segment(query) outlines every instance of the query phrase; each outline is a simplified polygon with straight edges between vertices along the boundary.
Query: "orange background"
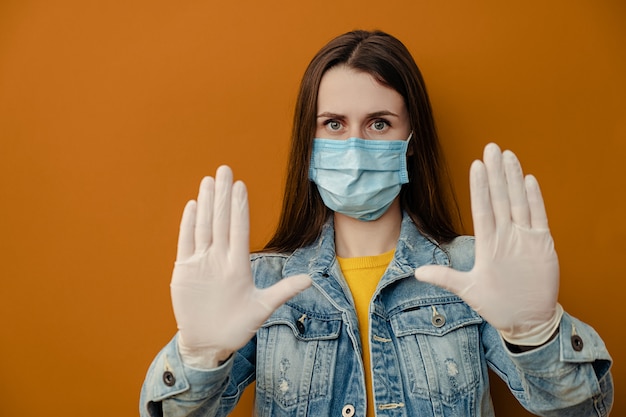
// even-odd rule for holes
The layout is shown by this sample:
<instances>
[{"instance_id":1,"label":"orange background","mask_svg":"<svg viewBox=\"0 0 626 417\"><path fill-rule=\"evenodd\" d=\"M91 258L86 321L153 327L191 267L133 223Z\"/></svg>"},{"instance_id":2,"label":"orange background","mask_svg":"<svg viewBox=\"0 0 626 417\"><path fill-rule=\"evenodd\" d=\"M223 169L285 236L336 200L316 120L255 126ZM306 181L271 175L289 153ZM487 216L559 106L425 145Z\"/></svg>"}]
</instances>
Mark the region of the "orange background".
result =
<instances>
[{"instance_id":1,"label":"orange background","mask_svg":"<svg viewBox=\"0 0 626 417\"><path fill-rule=\"evenodd\" d=\"M169 298L169 282L180 214L186 200L194 198L201 176L213 174L218 164L229 164L250 189L253 250L267 241L278 217L293 107L299 80L310 58L331 37L353 28L381 28L401 38L412 52L424 73L469 233L467 169L489 140L516 151L528 172L536 174L542 186L562 266L561 302L569 312L593 325L602 334L616 362L613 369L618 395L626 379L624 321L625 234L624 197L626 174L626 5L622 0L435 1L431 0L384 1L342 0L243 2L141 0L124 2L64 0L50 1L6 0L0 1L0 263L1 267L0 416L74 415L107 416L136 416L140 386L150 361L176 330ZM499 416L526 416L501 384L494 385L494 397ZM250 391L235 415L250 415ZM626 415L626 405L618 396L613 415Z\"/></svg>"}]
</instances>

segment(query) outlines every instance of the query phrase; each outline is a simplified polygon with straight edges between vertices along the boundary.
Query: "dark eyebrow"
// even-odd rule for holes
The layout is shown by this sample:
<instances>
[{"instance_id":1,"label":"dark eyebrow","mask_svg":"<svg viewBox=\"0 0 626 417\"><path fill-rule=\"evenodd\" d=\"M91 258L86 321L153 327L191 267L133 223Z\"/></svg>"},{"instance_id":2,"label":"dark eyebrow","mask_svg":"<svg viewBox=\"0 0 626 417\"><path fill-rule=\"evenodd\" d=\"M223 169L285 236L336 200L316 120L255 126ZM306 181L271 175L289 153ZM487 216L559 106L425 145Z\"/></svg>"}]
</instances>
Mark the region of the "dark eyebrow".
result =
<instances>
[{"instance_id":1,"label":"dark eyebrow","mask_svg":"<svg viewBox=\"0 0 626 417\"><path fill-rule=\"evenodd\" d=\"M390 111L384 110L380 110L382 111L377 111L369 114L368 113L367 118L374 118L386 116L399 117L398 115ZM346 116L338 114L329 112L324 112L317 115L317 118L323 118L321 117L330 118L342 119Z\"/></svg>"},{"instance_id":2,"label":"dark eyebrow","mask_svg":"<svg viewBox=\"0 0 626 417\"><path fill-rule=\"evenodd\" d=\"M383 111L379 111L372 113L368 114L369 119L370 118L373 118L385 116L390 116L398 118L399 117L397 114L387 110L381 110Z\"/></svg>"},{"instance_id":3,"label":"dark eyebrow","mask_svg":"<svg viewBox=\"0 0 626 417\"><path fill-rule=\"evenodd\" d=\"M329 112L325 112L318 115L317 114L317 118L322 118L322 117L326 118L337 119L341 119L345 118L345 116L338 114Z\"/></svg>"}]
</instances>

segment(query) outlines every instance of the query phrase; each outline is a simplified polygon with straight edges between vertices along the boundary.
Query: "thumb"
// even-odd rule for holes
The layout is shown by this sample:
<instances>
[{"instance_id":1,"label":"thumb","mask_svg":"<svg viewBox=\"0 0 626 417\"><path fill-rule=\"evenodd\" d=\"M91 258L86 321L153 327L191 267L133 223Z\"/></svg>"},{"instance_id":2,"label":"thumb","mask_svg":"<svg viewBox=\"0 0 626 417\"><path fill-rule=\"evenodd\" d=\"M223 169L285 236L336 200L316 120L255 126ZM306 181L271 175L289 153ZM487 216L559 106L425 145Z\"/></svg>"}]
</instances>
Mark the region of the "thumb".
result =
<instances>
[{"instance_id":1,"label":"thumb","mask_svg":"<svg viewBox=\"0 0 626 417\"><path fill-rule=\"evenodd\" d=\"M270 314L287 301L299 293L310 287L313 284L311 279L306 273L285 278L266 289L260 290L260 303L266 308Z\"/></svg>"},{"instance_id":2,"label":"thumb","mask_svg":"<svg viewBox=\"0 0 626 417\"><path fill-rule=\"evenodd\" d=\"M417 268L415 272L415 277L420 281L436 285L456 294L460 296L465 292L468 281L466 276L466 273L455 270L449 267L438 265L428 265Z\"/></svg>"}]
</instances>

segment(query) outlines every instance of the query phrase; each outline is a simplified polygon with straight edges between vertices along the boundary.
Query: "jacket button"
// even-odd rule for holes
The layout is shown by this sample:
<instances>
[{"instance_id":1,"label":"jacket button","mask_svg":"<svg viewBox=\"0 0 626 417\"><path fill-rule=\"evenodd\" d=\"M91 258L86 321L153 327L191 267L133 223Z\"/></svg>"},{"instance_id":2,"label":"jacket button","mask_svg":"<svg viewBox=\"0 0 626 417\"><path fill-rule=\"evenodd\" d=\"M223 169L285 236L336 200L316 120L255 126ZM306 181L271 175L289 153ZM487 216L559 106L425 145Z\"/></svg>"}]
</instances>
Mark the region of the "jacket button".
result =
<instances>
[{"instance_id":1,"label":"jacket button","mask_svg":"<svg viewBox=\"0 0 626 417\"><path fill-rule=\"evenodd\" d=\"M439 314L434 314L431 320L431 321L434 326L440 328L438 327L442 327L445 323L446 321L445 317Z\"/></svg>"},{"instance_id":2,"label":"jacket button","mask_svg":"<svg viewBox=\"0 0 626 417\"><path fill-rule=\"evenodd\" d=\"M583 341L581 337L577 335L572 335L571 337L571 341L572 347L575 351L579 352L583 350L584 345Z\"/></svg>"},{"instance_id":3,"label":"jacket button","mask_svg":"<svg viewBox=\"0 0 626 417\"><path fill-rule=\"evenodd\" d=\"M342 410L342 417L350 417L354 416L355 412L355 409L353 405L349 404L348 404L344 406Z\"/></svg>"},{"instance_id":4,"label":"jacket button","mask_svg":"<svg viewBox=\"0 0 626 417\"><path fill-rule=\"evenodd\" d=\"M305 332L305 328L304 324L300 321L296 321L296 326L299 332L302 334Z\"/></svg>"},{"instance_id":5,"label":"jacket button","mask_svg":"<svg viewBox=\"0 0 626 417\"><path fill-rule=\"evenodd\" d=\"M168 371L165 371L163 374L163 381L165 384L165 385L170 387L176 384L176 379L172 372Z\"/></svg>"}]
</instances>

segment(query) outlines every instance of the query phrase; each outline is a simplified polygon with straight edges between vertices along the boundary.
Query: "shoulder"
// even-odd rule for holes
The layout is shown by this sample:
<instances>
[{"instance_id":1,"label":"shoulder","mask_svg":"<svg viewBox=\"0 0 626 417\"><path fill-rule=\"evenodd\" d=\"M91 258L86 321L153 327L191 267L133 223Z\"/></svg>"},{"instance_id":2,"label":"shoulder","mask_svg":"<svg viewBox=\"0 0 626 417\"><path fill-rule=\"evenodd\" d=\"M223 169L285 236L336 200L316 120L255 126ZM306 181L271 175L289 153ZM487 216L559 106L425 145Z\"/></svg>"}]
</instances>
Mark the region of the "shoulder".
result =
<instances>
[{"instance_id":1,"label":"shoulder","mask_svg":"<svg viewBox=\"0 0 626 417\"><path fill-rule=\"evenodd\" d=\"M475 250L474 248L475 244L475 237L463 235L455 238L450 242L439 244L440 248L447 254L450 260L450 266L455 269L465 271L471 270L474 264Z\"/></svg>"},{"instance_id":2,"label":"shoulder","mask_svg":"<svg viewBox=\"0 0 626 417\"><path fill-rule=\"evenodd\" d=\"M282 278L283 274L283 270L285 263L289 257L289 254L282 253L262 252L250 254L250 259L252 272L256 285L260 287L266 287L276 282Z\"/></svg>"},{"instance_id":3,"label":"shoulder","mask_svg":"<svg viewBox=\"0 0 626 417\"><path fill-rule=\"evenodd\" d=\"M250 260L253 268L266 267L272 268L273 267L277 267L281 269L288 258L289 258L290 254L282 253L260 252L250 254Z\"/></svg>"},{"instance_id":4,"label":"shoulder","mask_svg":"<svg viewBox=\"0 0 626 417\"><path fill-rule=\"evenodd\" d=\"M251 262L263 262L266 260L272 260L270 259L279 260L283 260L287 259L290 255L289 253L266 252L255 252L250 254L250 258Z\"/></svg>"}]
</instances>

